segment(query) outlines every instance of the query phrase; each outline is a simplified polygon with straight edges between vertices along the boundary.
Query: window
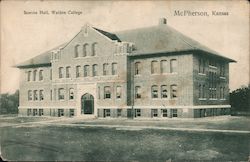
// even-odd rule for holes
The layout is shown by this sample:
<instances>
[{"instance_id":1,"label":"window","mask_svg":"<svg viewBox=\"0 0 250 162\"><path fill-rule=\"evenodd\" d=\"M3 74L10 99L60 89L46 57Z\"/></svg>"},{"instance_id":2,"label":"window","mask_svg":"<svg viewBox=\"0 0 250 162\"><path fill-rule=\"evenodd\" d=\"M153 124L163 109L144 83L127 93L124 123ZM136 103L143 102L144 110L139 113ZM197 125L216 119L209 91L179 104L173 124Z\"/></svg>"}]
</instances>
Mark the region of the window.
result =
<instances>
[{"instance_id":1,"label":"window","mask_svg":"<svg viewBox=\"0 0 250 162\"><path fill-rule=\"evenodd\" d=\"M64 109L58 109L58 117L64 116Z\"/></svg>"},{"instance_id":2,"label":"window","mask_svg":"<svg viewBox=\"0 0 250 162\"><path fill-rule=\"evenodd\" d=\"M39 81L42 81L43 79L43 70L40 70L39 73Z\"/></svg>"},{"instance_id":3,"label":"window","mask_svg":"<svg viewBox=\"0 0 250 162\"><path fill-rule=\"evenodd\" d=\"M32 109L27 109L27 116L31 116L32 114Z\"/></svg>"},{"instance_id":4,"label":"window","mask_svg":"<svg viewBox=\"0 0 250 162\"><path fill-rule=\"evenodd\" d=\"M140 62L136 62L135 65L135 75L139 75L140 74L141 66Z\"/></svg>"},{"instance_id":5,"label":"window","mask_svg":"<svg viewBox=\"0 0 250 162\"><path fill-rule=\"evenodd\" d=\"M116 98L119 99L121 98L121 86L117 86L116 89Z\"/></svg>"},{"instance_id":6,"label":"window","mask_svg":"<svg viewBox=\"0 0 250 162\"><path fill-rule=\"evenodd\" d=\"M168 117L167 110L168 109L162 109L162 117Z\"/></svg>"},{"instance_id":7,"label":"window","mask_svg":"<svg viewBox=\"0 0 250 162\"><path fill-rule=\"evenodd\" d=\"M43 116L43 109L39 109L39 116Z\"/></svg>"},{"instance_id":8,"label":"window","mask_svg":"<svg viewBox=\"0 0 250 162\"><path fill-rule=\"evenodd\" d=\"M121 117L122 113L122 109L117 109L117 117Z\"/></svg>"},{"instance_id":9,"label":"window","mask_svg":"<svg viewBox=\"0 0 250 162\"><path fill-rule=\"evenodd\" d=\"M177 98L177 85L171 85L171 98Z\"/></svg>"},{"instance_id":10,"label":"window","mask_svg":"<svg viewBox=\"0 0 250 162\"><path fill-rule=\"evenodd\" d=\"M203 85L199 84L199 98L202 98L202 86Z\"/></svg>"},{"instance_id":11,"label":"window","mask_svg":"<svg viewBox=\"0 0 250 162\"><path fill-rule=\"evenodd\" d=\"M36 78L37 70L34 70L33 73L33 81L36 81Z\"/></svg>"},{"instance_id":12,"label":"window","mask_svg":"<svg viewBox=\"0 0 250 162\"><path fill-rule=\"evenodd\" d=\"M88 55L89 45L88 44L84 44L83 47L83 57L84 57Z\"/></svg>"},{"instance_id":13,"label":"window","mask_svg":"<svg viewBox=\"0 0 250 162\"><path fill-rule=\"evenodd\" d=\"M71 76L70 75L70 71L71 67L69 66L67 66L66 69L66 78L70 78Z\"/></svg>"},{"instance_id":14,"label":"window","mask_svg":"<svg viewBox=\"0 0 250 162\"><path fill-rule=\"evenodd\" d=\"M223 89L224 88L220 87L220 99L224 98L223 97Z\"/></svg>"},{"instance_id":15,"label":"window","mask_svg":"<svg viewBox=\"0 0 250 162\"><path fill-rule=\"evenodd\" d=\"M99 85L98 87L98 99L102 98L101 97L101 93L100 95L101 91Z\"/></svg>"},{"instance_id":16,"label":"window","mask_svg":"<svg viewBox=\"0 0 250 162\"><path fill-rule=\"evenodd\" d=\"M205 65L206 63L204 59L199 59L199 73L201 73L205 74Z\"/></svg>"},{"instance_id":17,"label":"window","mask_svg":"<svg viewBox=\"0 0 250 162\"><path fill-rule=\"evenodd\" d=\"M75 56L74 55L75 58L79 57L79 55L80 45L76 45L74 50Z\"/></svg>"},{"instance_id":18,"label":"window","mask_svg":"<svg viewBox=\"0 0 250 162\"><path fill-rule=\"evenodd\" d=\"M168 98L168 95L167 92L168 94L167 87L166 85L162 85L161 88L161 98Z\"/></svg>"},{"instance_id":19,"label":"window","mask_svg":"<svg viewBox=\"0 0 250 162\"><path fill-rule=\"evenodd\" d=\"M172 59L170 62L170 72L172 73L176 73L177 71L177 60L176 59Z\"/></svg>"},{"instance_id":20,"label":"window","mask_svg":"<svg viewBox=\"0 0 250 162\"><path fill-rule=\"evenodd\" d=\"M31 81L31 71L28 71L27 76L27 81Z\"/></svg>"},{"instance_id":21,"label":"window","mask_svg":"<svg viewBox=\"0 0 250 162\"><path fill-rule=\"evenodd\" d=\"M80 66L76 66L76 78L80 77Z\"/></svg>"},{"instance_id":22,"label":"window","mask_svg":"<svg viewBox=\"0 0 250 162\"><path fill-rule=\"evenodd\" d=\"M117 63L112 63L112 75L117 75Z\"/></svg>"},{"instance_id":23,"label":"window","mask_svg":"<svg viewBox=\"0 0 250 162\"><path fill-rule=\"evenodd\" d=\"M220 76L223 76L221 77L225 76L225 64L221 63L220 66Z\"/></svg>"},{"instance_id":24,"label":"window","mask_svg":"<svg viewBox=\"0 0 250 162\"><path fill-rule=\"evenodd\" d=\"M50 80L52 80L52 69L50 69Z\"/></svg>"},{"instance_id":25,"label":"window","mask_svg":"<svg viewBox=\"0 0 250 162\"><path fill-rule=\"evenodd\" d=\"M107 75L108 73L108 65L109 64L105 63L103 65L103 75Z\"/></svg>"},{"instance_id":26,"label":"window","mask_svg":"<svg viewBox=\"0 0 250 162\"><path fill-rule=\"evenodd\" d=\"M50 100L52 100L52 93L53 93L51 89L50 91Z\"/></svg>"},{"instance_id":27,"label":"window","mask_svg":"<svg viewBox=\"0 0 250 162\"><path fill-rule=\"evenodd\" d=\"M177 111L177 109L172 109L172 117L177 117L178 116Z\"/></svg>"},{"instance_id":28,"label":"window","mask_svg":"<svg viewBox=\"0 0 250 162\"><path fill-rule=\"evenodd\" d=\"M37 109L33 109L33 116L37 116Z\"/></svg>"},{"instance_id":29,"label":"window","mask_svg":"<svg viewBox=\"0 0 250 162\"><path fill-rule=\"evenodd\" d=\"M97 47L97 43L93 43L92 46L92 56L95 56L96 54Z\"/></svg>"},{"instance_id":30,"label":"window","mask_svg":"<svg viewBox=\"0 0 250 162\"><path fill-rule=\"evenodd\" d=\"M39 92L39 96L40 100L44 100L44 93L43 92L45 91L41 90Z\"/></svg>"},{"instance_id":31,"label":"window","mask_svg":"<svg viewBox=\"0 0 250 162\"><path fill-rule=\"evenodd\" d=\"M95 63L92 67L92 74L93 76L97 76L98 75L97 71L98 65L96 64Z\"/></svg>"},{"instance_id":32,"label":"window","mask_svg":"<svg viewBox=\"0 0 250 162\"><path fill-rule=\"evenodd\" d=\"M70 117L74 116L74 109L70 109Z\"/></svg>"},{"instance_id":33,"label":"window","mask_svg":"<svg viewBox=\"0 0 250 162\"><path fill-rule=\"evenodd\" d=\"M74 90L75 89L71 88L69 90L69 100L73 100L74 98Z\"/></svg>"},{"instance_id":34,"label":"window","mask_svg":"<svg viewBox=\"0 0 250 162\"><path fill-rule=\"evenodd\" d=\"M161 60L160 65L161 73L167 73L167 61L165 60Z\"/></svg>"},{"instance_id":35,"label":"window","mask_svg":"<svg viewBox=\"0 0 250 162\"><path fill-rule=\"evenodd\" d=\"M135 109L135 117L141 117L141 109Z\"/></svg>"},{"instance_id":36,"label":"window","mask_svg":"<svg viewBox=\"0 0 250 162\"><path fill-rule=\"evenodd\" d=\"M204 85L203 84L202 94L202 98L206 98L206 92L205 94L206 88L205 90L206 86Z\"/></svg>"},{"instance_id":37,"label":"window","mask_svg":"<svg viewBox=\"0 0 250 162\"><path fill-rule=\"evenodd\" d=\"M152 61L151 64L151 74L155 74L158 73L158 65L157 67L158 63L157 61Z\"/></svg>"},{"instance_id":38,"label":"window","mask_svg":"<svg viewBox=\"0 0 250 162\"><path fill-rule=\"evenodd\" d=\"M36 100L34 101L38 100L38 96L37 92L38 94L37 90L34 90L33 93L33 100Z\"/></svg>"},{"instance_id":39,"label":"window","mask_svg":"<svg viewBox=\"0 0 250 162\"><path fill-rule=\"evenodd\" d=\"M151 88L151 97L154 98L158 98L158 87L155 85L154 84Z\"/></svg>"},{"instance_id":40,"label":"window","mask_svg":"<svg viewBox=\"0 0 250 162\"><path fill-rule=\"evenodd\" d=\"M89 65L85 65L84 68L84 77L90 76L89 69Z\"/></svg>"},{"instance_id":41,"label":"window","mask_svg":"<svg viewBox=\"0 0 250 162\"><path fill-rule=\"evenodd\" d=\"M111 97L111 90L109 86L105 86L107 87L104 87L104 99L110 99Z\"/></svg>"},{"instance_id":42,"label":"window","mask_svg":"<svg viewBox=\"0 0 250 162\"><path fill-rule=\"evenodd\" d=\"M104 117L110 117L110 109L104 109Z\"/></svg>"},{"instance_id":43,"label":"window","mask_svg":"<svg viewBox=\"0 0 250 162\"><path fill-rule=\"evenodd\" d=\"M63 67L59 67L59 78L63 78Z\"/></svg>"},{"instance_id":44,"label":"window","mask_svg":"<svg viewBox=\"0 0 250 162\"><path fill-rule=\"evenodd\" d=\"M158 109L153 109L151 110L152 116L153 117L158 117Z\"/></svg>"},{"instance_id":45,"label":"window","mask_svg":"<svg viewBox=\"0 0 250 162\"><path fill-rule=\"evenodd\" d=\"M136 86L135 89L135 98L137 99L141 98L141 87L140 86Z\"/></svg>"},{"instance_id":46,"label":"window","mask_svg":"<svg viewBox=\"0 0 250 162\"><path fill-rule=\"evenodd\" d=\"M28 90L28 101L31 101L32 99L32 91L30 90Z\"/></svg>"},{"instance_id":47,"label":"window","mask_svg":"<svg viewBox=\"0 0 250 162\"><path fill-rule=\"evenodd\" d=\"M64 93L65 93L63 88L60 88L58 92L58 99L60 100L64 100Z\"/></svg>"},{"instance_id":48,"label":"window","mask_svg":"<svg viewBox=\"0 0 250 162\"><path fill-rule=\"evenodd\" d=\"M225 87L223 87L223 89L222 98L225 99Z\"/></svg>"}]
</instances>

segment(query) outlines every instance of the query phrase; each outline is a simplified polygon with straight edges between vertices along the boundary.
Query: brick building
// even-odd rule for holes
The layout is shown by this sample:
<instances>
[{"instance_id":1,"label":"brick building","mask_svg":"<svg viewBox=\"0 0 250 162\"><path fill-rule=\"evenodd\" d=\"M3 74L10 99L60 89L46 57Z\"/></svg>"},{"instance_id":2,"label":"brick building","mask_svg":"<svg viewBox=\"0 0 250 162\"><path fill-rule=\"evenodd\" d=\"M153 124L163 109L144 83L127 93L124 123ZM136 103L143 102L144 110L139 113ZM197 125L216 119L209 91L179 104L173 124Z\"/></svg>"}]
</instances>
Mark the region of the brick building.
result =
<instances>
[{"instance_id":1,"label":"brick building","mask_svg":"<svg viewBox=\"0 0 250 162\"><path fill-rule=\"evenodd\" d=\"M229 114L230 110L229 99L229 62L236 62L229 58L223 56L175 30L167 25L166 19L162 18L157 26L136 29L112 33L101 30L87 24L77 33L73 39L66 43L22 63L16 66L21 70L20 89L20 98L19 115L28 116L64 116L103 117L159 117L163 118L168 117L175 117L192 118L210 116L224 115Z\"/></svg>"}]
</instances>

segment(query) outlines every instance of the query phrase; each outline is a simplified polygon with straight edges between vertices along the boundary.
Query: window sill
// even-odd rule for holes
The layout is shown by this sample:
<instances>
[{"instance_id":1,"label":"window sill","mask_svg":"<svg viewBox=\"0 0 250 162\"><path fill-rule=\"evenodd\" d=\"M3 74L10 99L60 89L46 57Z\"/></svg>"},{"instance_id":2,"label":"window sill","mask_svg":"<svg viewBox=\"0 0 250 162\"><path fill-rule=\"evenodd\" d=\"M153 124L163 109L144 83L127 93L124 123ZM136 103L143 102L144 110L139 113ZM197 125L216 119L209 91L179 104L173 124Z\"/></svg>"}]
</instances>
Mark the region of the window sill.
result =
<instances>
[{"instance_id":1,"label":"window sill","mask_svg":"<svg viewBox=\"0 0 250 162\"><path fill-rule=\"evenodd\" d=\"M219 100L225 101L227 99L221 99Z\"/></svg>"},{"instance_id":2,"label":"window sill","mask_svg":"<svg viewBox=\"0 0 250 162\"><path fill-rule=\"evenodd\" d=\"M221 79L226 79L226 77L222 76L218 77Z\"/></svg>"},{"instance_id":3,"label":"window sill","mask_svg":"<svg viewBox=\"0 0 250 162\"><path fill-rule=\"evenodd\" d=\"M199 98L199 100L203 100L203 101L208 99L204 98Z\"/></svg>"},{"instance_id":4,"label":"window sill","mask_svg":"<svg viewBox=\"0 0 250 162\"><path fill-rule=\"evenodd\" d=\"M209 100L217 100L219 99L214 99L210 98Z\"/></svg>"},{"instance_id":5,"label":"window sill","mask_svg":"<svg viewBox=\"0 0 250 162\"><path fill-rule=\"evenodd\" d=\"M198 75L206 76L206 74L204 73L198 73Z\"/></svg>"},{"instance_id":6,"label":"window sill","mask_svg":"<svg viewBox=\"0 0 250 162\"><path fill-rule=\"evenodd\" d=\"M217 67L215 66L209 65L210 68L217 69Z\"/></svg>"}]
</instances>

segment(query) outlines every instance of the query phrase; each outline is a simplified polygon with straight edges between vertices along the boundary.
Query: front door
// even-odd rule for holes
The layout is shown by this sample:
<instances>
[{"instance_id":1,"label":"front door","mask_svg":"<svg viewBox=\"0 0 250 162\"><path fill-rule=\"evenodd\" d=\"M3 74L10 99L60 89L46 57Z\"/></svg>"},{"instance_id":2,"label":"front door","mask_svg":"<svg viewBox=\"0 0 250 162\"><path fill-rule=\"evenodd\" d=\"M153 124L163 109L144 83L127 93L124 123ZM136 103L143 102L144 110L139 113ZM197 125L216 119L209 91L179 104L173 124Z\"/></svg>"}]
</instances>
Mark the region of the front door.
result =
<instances>
[{"instance_id":1,"label":"front door","mask_svg":"<svg viewBox=\"0 0 250 162\"><path fill-rule=\"evenodd\" d=\"M90 94L86 93L88 94L86 94L81 97L81 114L93 114L94 112L94 97Z\"/></svg>"}]
</instances>

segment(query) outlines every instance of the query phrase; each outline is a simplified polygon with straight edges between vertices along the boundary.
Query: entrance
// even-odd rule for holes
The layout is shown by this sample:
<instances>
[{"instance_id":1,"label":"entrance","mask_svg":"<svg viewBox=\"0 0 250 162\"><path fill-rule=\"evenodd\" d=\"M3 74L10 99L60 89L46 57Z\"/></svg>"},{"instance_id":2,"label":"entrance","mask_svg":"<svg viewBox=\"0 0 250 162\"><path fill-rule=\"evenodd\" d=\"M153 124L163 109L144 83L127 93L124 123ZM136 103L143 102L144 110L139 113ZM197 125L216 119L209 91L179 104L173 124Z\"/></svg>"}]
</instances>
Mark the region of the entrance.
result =
<instances>
[{"instance_id":1,"label":"entrance","mask_svg":"<svg viewBox=\"0 0 250 162\"><path fill-rule=\"evenodd\" d=\"M86 93L88 94L84 94L81 98L81 114L93 114L94 112L94 97L90 94Z\"/></svg>"}]
</instances>

